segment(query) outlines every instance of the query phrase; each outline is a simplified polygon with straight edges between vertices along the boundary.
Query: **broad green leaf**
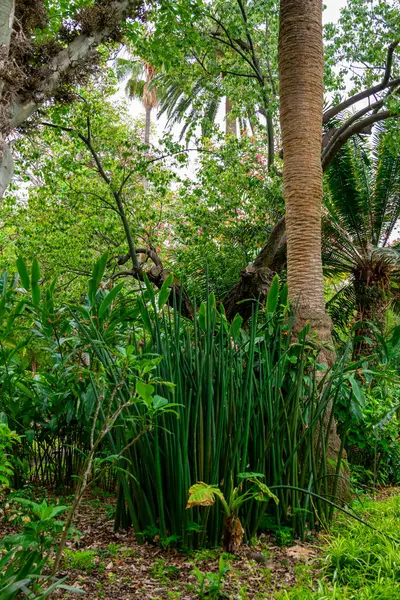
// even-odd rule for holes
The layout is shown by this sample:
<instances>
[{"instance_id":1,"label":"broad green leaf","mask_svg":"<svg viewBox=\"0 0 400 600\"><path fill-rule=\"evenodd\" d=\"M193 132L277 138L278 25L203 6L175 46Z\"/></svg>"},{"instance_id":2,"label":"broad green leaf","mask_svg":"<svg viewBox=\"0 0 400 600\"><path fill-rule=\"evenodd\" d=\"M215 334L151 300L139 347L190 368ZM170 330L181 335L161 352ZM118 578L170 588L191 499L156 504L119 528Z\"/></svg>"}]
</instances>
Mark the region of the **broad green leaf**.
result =
<instances>
[{"instance_id":1,"label":"broad green leaf","mask_svg":"<svg viewBox=\"0 0 400 600\"><path fill-rule=\"evenodd\" d=\"M279 500L277 496L270 490L268 486L261 482L257 479L250 479L250 480L253 484L259 488L260 492L260 493L255 495L255 499L259 501L268 501L269 499L273 499L276 504L279 504Z\"/></svg>"},{"instance_id":2,"label":"broad green leaf","mask_svg":"<svg viewBox=\"0 0 400 600\"><path fill-rule=\"evenodd\" d=\"M141 316L144 324L150 333L152 333L152 326L150 318L147 307L144 303L143 299L144 298L140 297L138 299L138 303L140 311Z\"/></svg>"},{"instance_id":3,"label":"broad green leaf","mask_svg":"<svg viewBox=\"0 0 400 600\"><path fill-rule=\"evenodd\" d=\"M235 341L237 338L241 328L243 322L243 318L238 314L236 314L230 326L229 332L231 336Z\"/></svg>"},{"instance_id":4,"label":"broad green leaf","mask_svg":"<svg viewBox=\"0 0 400 600\"><path fill-rule=\"evenodd\" d=\"M17 388L18 388L27 396L33 400L35 399L35 396L33 392L26 386L21 382L19 381L18 380L15 384Z\"/></svg>"},{"instance_id":5,"label":"broad green leaf","mask_svg":"<svg viewBox=\"0 0 400 600\"><path fill-rule=\"evenodd\" d=\"M32 285L38 283L40 279L40 269L39 264L36 258L33 261L32 265L31 274L31 279Z\"/></svg>"},{"instance_id":6,"label":"broad green leaf","mask_svg":"<svg viewBox=\"0 0 400 600\"><path fill-rule=\"evenodd\" d=\"M17 259L16 264L19 275L24 289L29 290L30 288L30 279L28 270L26 264L24 260L20 255Z\"/></svg>"},{"instance_id":7,"label":"broad green leaf","mask_svg":"<svg viewBox=\"0 0 400 600\"><path fill-rule=\"evenodd\" d=\"M349 377L353 393L357 400L361 408L365 406L365 397L361 388L358 383L355 379L354 376Z\"/></svg>"},{"instance_id":8,"label":"broad green leaf","mask_svg":"<svg viewBox=\"0 0 400 600\"><path fill-rule=\"evenodd\" d=\"M35 306L39 306L41 298L41 292L39 284L32 281L32 288L31 292L32 296L32 301Z\"/></svg>"},{"instance_id":9,"label":"broad green leaf","mask_svg":"<svg viewBox=\"0 0 400 600\"><path fill-rule=\"evenodd\" d=\"M206 331L207 325L207 306L205 302L202 302L199 309L198 314L198 318L199 328L204 332Z\"/></svg>"},{"instance_id":10,"label":"broad green leaf","mask_svg":"<svg viewBox=\"0 0 400 600\"><path fill-rule=\"evenodd\" d=\"M218 487L209 485L200 481L199 483L192 485L189 490L189 496L186 508L191 508L194 506L211 506L215 503L216 497L221 498L219 499L224 500L223 494Z\"/></svg>"},{"instance_id":11,"label":"broad green leaf","mask_svg":"<svg viewBox=\"0 0 400 600\"><path fill-rule=\"evenodd\" d=\"M140 380L139 379L136 383L136 391L139 396L147 403L150 402L153 393L155 388L150 384L148 384Z\"/></svg>"},{"instance_id":12,"label":"broad green leaf","mask_svg":"<svg viewBox=\"0 0 400 600\"><path fill-rule=\"evenodd\" d=\"M392 332L391 342L394 349L400 342L400 325L399 325L395 327L394 328Z\"/></svg>"},{"instance_id":13,"label":"broad green leaf","mask_svg":"<svg viewBox=\"0 0 400 600\"><path fill-rule=\"evenodd\" d=\"M275 275L269 290L267 298L267 313L273 313L277 310L279 295L279 279L278 275Z\"/></svg>"},{"instance_id":14,"label":"broad green leaf","mask_svg":"<svg viewBox=\"0 0 400 600\"><path fill-rule=\"evenodd\" d=\"M155 292L153 287L149 280L147 275L144 272L143 279L150 299L153 299L155 295Z\"/></svg>"},{"instance_id":15,"label":"broad green leaf","mask_svg":"<svg viewBox=\"0 0 400 600\"><path fill-rule=\"evenodd\" d=\"M98 314L100 318L102 318L109 307L121 290L124 284L120 283L111 290L110 291L103 299L100 305Z\"/></svg>"},{"instance_id":16,"label":"broad green leaf","mask_svg":"<svg viewBox=\"0 0 400 600\"><path fill-rule=\"evenodd\" d=\"M98 260L95 264L93 271L93 277L96 293L99 286L101 281L102 281L104 273L106 268L108 255L108 252L105 252Z\"/></svg>"},{"instance_id":17,"label":"broad green leaf","mask_svg":"<svg viewBox=\"0 0 400 600\"><path fill-rule=\"evenodd\" d=\"M158 395L155 395L153 398L153 407L156 411L157 410L165 406L169 403L167 399Z\"/></svg>"},{"instance_id":18,"label":"broad green leaf","mask_svg":"<svg viewBox=\"0 0 400 600\"><path fill-rule=\"evenodd\" d=\"M170 294L171 290L170 288L173 283L174 279L174 277L172 273L170 273L164 282L159 293L158 300L158 308L160 309L164 306L168 299Z\"/></svg>"},{"instance_id":19,"label":"broad green leaf","mask_svg":"<svg viewBox=\"0 0 400 600\"><path fill-rule=\"evenodd\" d=\"M244 473L239 473L238 476L239 479L247 479L256 478L260 477L264 479L265 475L261 473L251 472L242 472Z\"/></svg>"}]
</instances>

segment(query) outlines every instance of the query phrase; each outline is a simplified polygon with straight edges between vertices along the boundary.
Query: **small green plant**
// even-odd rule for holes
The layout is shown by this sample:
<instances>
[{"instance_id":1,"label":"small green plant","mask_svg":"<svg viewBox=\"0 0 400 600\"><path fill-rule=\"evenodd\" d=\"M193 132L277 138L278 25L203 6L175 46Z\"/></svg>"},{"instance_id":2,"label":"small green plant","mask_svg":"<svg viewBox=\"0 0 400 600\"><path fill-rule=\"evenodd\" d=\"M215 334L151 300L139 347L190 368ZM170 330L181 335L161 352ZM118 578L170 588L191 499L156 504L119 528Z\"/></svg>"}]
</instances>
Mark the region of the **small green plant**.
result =
<instances>
[{"instance_id":1,"label":"small green plant","mask_svg":"<svg viewBox=\"0 0 400 600\"><path fill-rule=\"evenodd\" d=\"M161 581L164 583L168 583L170 580L178 578L179 574L179 570L176 566L166 564L165 560L161 559L157 559L152 566L150 572L153 578Z\"/></svg>"},{"instance_id":2,"label":"small green plant","mask_svg":"<svg viewBox=\"0 0 400 600\"><path fill-rule=\"evenodd\" d=\"M28 513L20 518L23 523L23 531L20 533L4 537L1 543L8 549L15 546L19 546L23 549L33 549L41 553L49 550L55 546L57 542L58 534L63 530L65 523L56 519L56 517L66 511L69 507L49 504L44 499L40 504L24 498L13 498L13 502L17 503L28 509Z\"/></svg>"},{"instance_id":3,"label":"small green plant","mask_svg":"<svg viewBox=\"0 0 400 600\"><path fill-rule=\"evenodd\" d=\"M120 544L108 544L107 547L107 549L109 553L113 558L117 556L120 549Z\"/></svg>"},{"instance_id":4,"label":"small green plant","mask_svg":"<svg viewBox=\"0 0 400 600\"><path fill-rule=\"evenodd\" d=\"M64 561L67 568L79 570L92 571L97 567L98 557L97 553L93 550L82 550L73 551L65 548L64 555Z\"/></svg>"},{"instance_id":5,"label":"small green plant","mask_svg":"<svg viewBox=\"0 0 400 600\"><path fill-rule=\"evenodd\" d=\"M4 536L0 543L0 547L5 549L5 553L0 562L0 600L12 600L22 593L28 597L37 600L45 599L58 587L74 593L83 593L64 584L65 578L60 580L53 577L41 575L48 562L50 553L57 543L57 538L64 526L64 522L59 521L55 518L66 510L67 506L48 505L44 499L41 504L22 498L13 498L13 502L19 503L28 509L28 513L21 518L23 529L20 533Z\"/></svg>"},{"instance_id":6,"label":"small green plant","mask_svg":"<svg viewBox=\"0 0 400 600\"><path fill-rule=\"evenodd\" d=\"M9 488L10 484L10 478L13 476L14 468L10 453L14 444L20 442L20 438L15 432L10 430L6 423L0 421L0 486L3 485Z\"/></svg>"},{"instance_id":7,"label":"small green plant","mask_svg":"<svg viewBox=\"0 0 400 600\"><path fill-rule=\"evenodd\" d=\"M200 549L194 552L194 561L197 562L213 560L217 560L220 554L220 550L218 549L210 549L204 548L206 549Z\"/></svg>"},{"instance_id":8,"label":"small green plant","mask_svg":"<svg viewBox=\"0 0 400 600\"><path fill-rule=\"evenodd\" d=\"M270 490L266 485L258 479L264 475L257 473L242 473L237 476L241 479L240 485L233 489L228 500L226 500L221 490L217 487L200 482L192 486L189 490L189 497L186 508L191 508L195 506L203 506L208 507L214 505L216 498L220 500L225 513L224 540L224 547L228 553L235 554L243 541L244 530L239 518L239 508L245 501L254 500L268 502L271 498L278 504L278 499ZM250 485L244 490L244 481Z\"/></svg>"},{"instance_id":9,"label":"small green plant","mask_svg":"<svg viewBox=\"0 0 400 600\"><path fill-rule=\"evenodd\" d=\"M230 568L221 556L219 560L219 565L218 572L211 572L203 573L198 567L194 567L193 573L197 578L198 582L198 586L195 593L199 599L209 598L212 599L217 599L226 597L223 593L223 585L225 577Z\"/></svg>"},{"instance_id":10,"label":"small green plant","mask_svg":"<svg viewBox=\"0 0 400 600\"><path fill-rule=\"evenodd\" d=\"M294 540L294 532L292 528L283 526L276 528L275 533L275 540L277 545L282 546L288 546L293 544Z\"/></svg>"}]
</instances>

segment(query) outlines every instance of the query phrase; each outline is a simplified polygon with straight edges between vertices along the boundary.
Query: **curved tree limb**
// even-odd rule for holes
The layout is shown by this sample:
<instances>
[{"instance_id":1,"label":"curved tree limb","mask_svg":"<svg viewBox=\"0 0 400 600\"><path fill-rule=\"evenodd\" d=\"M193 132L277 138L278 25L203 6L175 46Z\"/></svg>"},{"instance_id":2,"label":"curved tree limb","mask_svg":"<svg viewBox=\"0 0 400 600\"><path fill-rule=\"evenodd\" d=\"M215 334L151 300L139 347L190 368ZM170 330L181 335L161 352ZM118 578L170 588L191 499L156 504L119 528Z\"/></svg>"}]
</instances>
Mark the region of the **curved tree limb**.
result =
<instances>
[{"instance_id":1,"label":"curved tree limb","mask_svg":"<svg viewBox=\"0 0 400 600\"><path fill-rule=\"evenodd\" d=\"M111 276L112 280L125 277L131 277L139 281L144 281L144 273L149 281L159 289L160 289L170 274L168 270L164 268L162 261L154 248L151 247L147 248L136 248L136 255L144 254L153 261L153 267L145 272L143 268L143 263L140 264L140 269L118 271ZM192 319L194 312L192 304L186 292L181 284L178 280L174 280L171 286L172 292L168 298L168 302L170 306L176 305L184 317ZM129 252L128 254L117 257L117 265L123 265L132 258Z\"/></svg>"},{"instance_id":2,"label":"curved tree limb","mask_svg":"<svg viewBox=\"0 0 400 600\"><path fill-rule=\"evenodd\" d=\"M399 45L400 41L394 41L389 45L384 76L380 83L354 95L328 110L323 114L323 124L327 124L330 120L344 110L363 100L375 95L387 88L398 85L400 83L400 79L398 78L391 81L390 79L393 62L393 56L396 49Z\"/></svg>"},{"instance_id":3,"label":"curved tree limb","mask_svg":"<svg viewBox=\"0 0 400 600\"><path fill-rule=\"evenodd\" d=\"M114 32L116 21L121 22L128 17L135 14L138 7L138 0L114 0L109 7L113 14L114 22L110 22L101 29L95 30L89 34L77 35L68 46L54 55L50 65L50 73L34 91L32 97L27 99L16 95L12 108L12 115L9 128L17 128L47 100L53 97L62 83L64 74L69 71L82 67L82 61L90 59L92 52Z\"/></svg>"},{"instance_id":4,"label":"curved tree limb","mask_svg":"<svg viewBox=\"0 0 400 600\"><path fill-rule=\"evenodd\" d=\"M360 134L368 135L372 133L372 126L376 123L391 118L400 118L400 113L394 113L390 110L386 110L375 113L345 128L339 136L333 142L331 146L326 148L328 151L322 159L322 165L324 172L328 167L334 157L342 147L353 135Z\"/></svg>"},{"instance_id":5,"label":"curved tree limb","mask_svg":"<svg viewBox=\"0 0 400 600\"><path fill-rule=\"evenodd\" d=\"M20 25L14 17L17 6L21 11L25 11L23 0L0 0L0 171L2 175L2 184L0 188L0 199L8 183L4 176L4 172L10 173L9 161L11 154L7 152L7 166L3 160L3 151L4 141L14 129L19 127L43 105L54 98L64 85L82 77L87 67L93 63L94 54L99 45L109 40L118 39L120 28L128 17L136 17L144 4L144 0L111 0L103 5L98 4L85 10L106 11L109 18L93 20L94 26L76 35L65 48L61 45L58 31L54 37L54 46L52 53L45 62L36 64L24 63L25 56L22 52L22 59L14 60L13 47L19 44L16 34L25 36L30 44L29 36L34 36L34 31L19 31ZM9 74L18 71L18 76L12 78ZM8 73L8 78L2 76L2 72ZM78 24L80 14L78 10L77 17ZM29 83L34 81L34 86Z\"/></svg>"}]
</instances>

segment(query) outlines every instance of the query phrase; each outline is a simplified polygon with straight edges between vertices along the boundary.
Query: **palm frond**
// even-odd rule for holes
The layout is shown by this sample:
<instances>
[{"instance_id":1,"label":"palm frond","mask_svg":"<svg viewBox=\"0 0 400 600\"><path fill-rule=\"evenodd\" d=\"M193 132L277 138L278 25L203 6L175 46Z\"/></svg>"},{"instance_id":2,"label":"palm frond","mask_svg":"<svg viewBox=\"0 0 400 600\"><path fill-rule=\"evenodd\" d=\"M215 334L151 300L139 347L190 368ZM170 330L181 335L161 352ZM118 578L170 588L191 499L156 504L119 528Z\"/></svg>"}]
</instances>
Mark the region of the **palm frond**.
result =
<instances>
[{"instance_id":1,"label":"palm frond","mask_svg":"<svg viewBox=\"0 0 400 600\"><path fill-rule=\"evenodd\" d=\"M323 234L322 241L322 255L325 274L334 275L349 275L355 267L360 257L357 247L354 243L352 238L348 232L343 228L338 220L332 219L331 214L324 216L322 223L322 230Z\"/></svg>"},{"instance_id":2,"label":"palm frond","mask_svg":"<svg viewBox=\"0 0 400 600\"><path fill-rule=\"evenodd\" d=\"M327 178L330 192L327 202L327 206L331 219L339 224L342 228L348 232L353 240L362 248L367 244L368 240L369 227L368 218L368 197L361 193L358 179L355 173L355 162L353 153L349 144L346 144L337 155L327 171Z\"/></svg>"},{"instance_id":3,"label":"palm frond","mask_svg":"<svg viewBox=\"0 0 400 600\"><path fill-rule=\"evenodd\" d=\"M210 133L211 126L214 124L218 110L219 106L220 106L221 98L212 95L207 103L201 125L202 130L202 134L204 137L208 137Z\"/></svg>"},{"instance_id":4,"label":"palm frond","mask_svg":"<svg viewBox=\"0 0 400 600\"><path fill-rule=\"evenodd\" d=\"M145 87L145 80L140 80L133 78L129 78L125 88L125 92L128 97L132 99L136 98L142 100Z\"/></svg>"},{"instance_id":5,"label":"palm frond","mask_svg":"<svg viewBox=\"0 0 400 600\"><path fill-rule=\"evenodd\" d=\"M372 199L374 218L374 241L376 245L380 242L385 247L400 217L400 155L394 153L390 145L386 127L383 123L376 127L373 139L373 160L375 171L375 184Z\"/></svg>"},{"instance_id":6,"label":"palm frond","mask_svg":"<svg viewBox=\"0 0 400 600\"><path fill-rule=\"evenodd\" d=\"M118 58L117 62L116 69L116 74L118 81L123 81L129 78L132 79L144 79L144 67L143 62L138 60Z\"/></svg>"},{"instance_id":7,"label":"palm frond","mask_svg":"<svg viewBox=\"0 0 400 600\"><path fill-rule=\"evenodd\" d=\"M350 283L345 285L327 302L326 307L327 311L336 327L343 329L347 327L351 321L356 309L356 296L353 284Z\"/></svg>"}]
</instances>

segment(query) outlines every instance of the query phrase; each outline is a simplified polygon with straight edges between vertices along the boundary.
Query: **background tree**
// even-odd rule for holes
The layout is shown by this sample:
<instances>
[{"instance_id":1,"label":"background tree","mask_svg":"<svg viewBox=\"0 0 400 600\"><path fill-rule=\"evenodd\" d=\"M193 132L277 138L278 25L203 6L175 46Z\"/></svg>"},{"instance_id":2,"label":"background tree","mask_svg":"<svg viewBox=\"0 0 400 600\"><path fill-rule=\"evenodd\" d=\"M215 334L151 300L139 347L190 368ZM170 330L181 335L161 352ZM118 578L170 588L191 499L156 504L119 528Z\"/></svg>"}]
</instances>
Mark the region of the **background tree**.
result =
<instances>
[{"instance_id":1,"label":"background tree","mask_svg":"<svg viewBox=\"0 0 400 600\"><path fill-rule=\"evenodd\" d=\"M84 280L97 256L109 250L110 274L123 268L118 265L118 257L129 253L128 241L122 223L120 213L107 183L100 176L93 156L79 137L79 133L87 135L89 122L91 140L106 174L113 178L116 188L120 188L129 173L129 177L122 187L121 201L136 247L160 249L160 257L165 256L161 250L169 236L168 213L171 201L170 182L176 178L172 170L166 170L161 161L151 162L151 168L146 168L149 158L140 135L141 124L132 120L124 105L115 106L105 99L101 90L81 90L81 100L68 106L55 106L47 110L47 121L51 126L39 125L17 141L15 167L19 185L12 188L0 207L1 228L0 233L2 268L10 269L18 255L23 254L28 260L35 257L41 261L43 280L51 280L59 274L58 288L68 297L79 298ZM33 183L26 172L35 172L40 182ZM144 174L149 184L145 190L143 184Z\"/></svg>"},{"instance_id":2,"label":"background tree","mask_svg":"<svg viewBox=\"0 0 400 600\"><path fill-rule=\"evenodd\" d=\"M156 74L156 69L149 63L140 59L127 59L119 58L117 61L117 77L119 81L126 81L125 91L129 98L135 98L141 101L145 110L145 122L144 143L149 145L150 141L151 115L152 111L158 104L158 89L154 81Z\"/></svg>"},{"instance_id":3,"label":"background tree","mask_svg":"<svg viewBox=\"0 0 400 600\"><path fill-rule=\"evenodd\" d=\"M74 96L71 92L71 84L81 84L97 71L102 56L96 50L103 43L113 44L122 38L124 21L129 17L134 20L143 14L143 0L113 0L88 6L85 0L48 3L43 0L16 0L12 2L2 3L0 43L2 45L0 63L0 78L2 82L0 89L0 192L5 192L12 175L12 162L10 148L6 142L13 131L21 127L41 106L56 99L71 100Z\"/></svg>"}]
</instances>

